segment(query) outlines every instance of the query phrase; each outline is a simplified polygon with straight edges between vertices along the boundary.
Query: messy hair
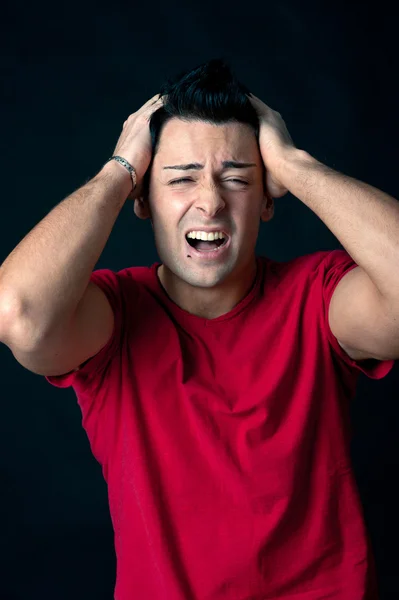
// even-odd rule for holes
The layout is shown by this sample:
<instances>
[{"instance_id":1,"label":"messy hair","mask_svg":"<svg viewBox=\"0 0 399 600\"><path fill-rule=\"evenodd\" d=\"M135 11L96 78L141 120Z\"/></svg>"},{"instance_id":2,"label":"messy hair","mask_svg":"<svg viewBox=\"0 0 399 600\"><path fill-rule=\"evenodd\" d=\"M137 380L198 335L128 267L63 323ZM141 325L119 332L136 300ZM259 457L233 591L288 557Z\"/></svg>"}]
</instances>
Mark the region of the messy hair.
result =
<instances>
[{"instance_id":1,"label":"messy hair","mask_svg":"<svg viewBox=\"0 0 399 600\"><path fill-rule=\"evenodd\" d=\"M250 91L246 86L239 82L227 64L223 59L213 59L191 70L181 73L176 78L168 78L161 86L159 93L166 97L162 106L152 114L149 123L152 146L152 159L143 180L143 196L148 198L150 175L153 161L158 149L161 133L166 122L174 117L189 121L202 121L214 124L225 124L231 122L237 122L249 125L259 141L259 120L257 114L248 97Z\"/></svg>"}]
</instances>

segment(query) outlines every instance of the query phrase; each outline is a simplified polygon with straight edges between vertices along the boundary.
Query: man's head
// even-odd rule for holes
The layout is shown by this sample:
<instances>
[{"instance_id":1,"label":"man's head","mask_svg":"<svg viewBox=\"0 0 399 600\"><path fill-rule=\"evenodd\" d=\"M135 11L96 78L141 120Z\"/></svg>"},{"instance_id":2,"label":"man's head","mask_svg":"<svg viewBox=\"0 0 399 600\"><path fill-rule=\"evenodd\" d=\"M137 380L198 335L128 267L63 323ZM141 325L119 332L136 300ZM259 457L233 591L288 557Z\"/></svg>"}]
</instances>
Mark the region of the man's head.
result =
<instances>
[{"instance_id":1,"label":"man's head","mask_svg":"<svg viewBox=\"0 0 399 600\"><path fill-rule=\"evenodd\" d=\"M247 96L249 90L237 81L223 61L213 60L165 84L160 92L165 98L164 105L153 114L150 121L150 130L153 148L152 160L140 190L141 201L135 200L135 212L138 218L151 218L158 254L165 270L183 283L198 288L212 288L241 277L245 269L255 266L255 247L259 229L260 220L267 221L273 217L273 201L266 192L264 167L258 144L259 128L258 117ZM203 260L192 254L184 236L190 230L201 231L204 227L225 230L231 238L227 249L217 260ZM222 167L225 161L254 165L240 168L232 164ZM195 168L170 168L195 163Z\"/></svg>"}]
</instances>

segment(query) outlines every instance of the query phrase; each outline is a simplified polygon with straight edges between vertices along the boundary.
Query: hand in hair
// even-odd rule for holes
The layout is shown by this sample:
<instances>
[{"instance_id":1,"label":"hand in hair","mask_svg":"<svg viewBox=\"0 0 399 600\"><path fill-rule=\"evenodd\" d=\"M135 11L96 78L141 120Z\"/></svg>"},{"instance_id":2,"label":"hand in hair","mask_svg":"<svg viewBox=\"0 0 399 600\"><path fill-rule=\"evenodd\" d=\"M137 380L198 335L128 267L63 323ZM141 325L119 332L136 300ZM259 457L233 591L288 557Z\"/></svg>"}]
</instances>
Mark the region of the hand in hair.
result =
<instances>
[{"instance_id":1,"label":"hand in hair","mask_svg":"<svg viewBox=\"0 0 399 600\"><path fill-rule=\"evenodd\" d=\"M262 157L266 170L266 181L269 193L272 197L277 198L286 194L288 190L279 179L277 173L282 163L290 152L297 150L282 118L281 114L275 111L265 104L258 98L251 93L248 98L258 114L260 127L259 132L259 144Z\"/></svg>"}]
</instances>

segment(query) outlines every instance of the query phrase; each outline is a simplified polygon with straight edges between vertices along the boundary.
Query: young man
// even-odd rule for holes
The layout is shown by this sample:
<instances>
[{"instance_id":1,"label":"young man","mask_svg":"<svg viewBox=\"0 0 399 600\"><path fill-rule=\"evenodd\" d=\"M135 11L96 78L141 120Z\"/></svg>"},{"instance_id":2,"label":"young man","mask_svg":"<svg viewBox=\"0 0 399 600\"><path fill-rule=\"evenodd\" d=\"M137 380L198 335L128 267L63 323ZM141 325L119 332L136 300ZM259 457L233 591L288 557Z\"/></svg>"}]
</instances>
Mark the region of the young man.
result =
<instances>
[{"instance_id":1,"label":"young man","mask_svg":"<svg viewBox=\"0 0 399 600\"><path fill-rule=\"evenodd\" d=\"M295 146L280 115L251 95L222 62L212 61L170 83L126 121L113 156L95 178L56 207L11 254L0 269L0 295L3 299L1 337L21 364L58 387L74 386L93 454L101 464L108 487L117 558L116 600L276 598L290 600L361 600L377 598L373 560L349 455L349 406L360 372L377 380L387 375L399 354L399 203L376 189L332 171ZM282 263L254 254L260 221L271 221L275 201L290 190L323 220L347 250L320 251ZM151 219L159 261L149 266L93 271L126 197L133 198L136 216Z\"/></svg>"}]
</instances>

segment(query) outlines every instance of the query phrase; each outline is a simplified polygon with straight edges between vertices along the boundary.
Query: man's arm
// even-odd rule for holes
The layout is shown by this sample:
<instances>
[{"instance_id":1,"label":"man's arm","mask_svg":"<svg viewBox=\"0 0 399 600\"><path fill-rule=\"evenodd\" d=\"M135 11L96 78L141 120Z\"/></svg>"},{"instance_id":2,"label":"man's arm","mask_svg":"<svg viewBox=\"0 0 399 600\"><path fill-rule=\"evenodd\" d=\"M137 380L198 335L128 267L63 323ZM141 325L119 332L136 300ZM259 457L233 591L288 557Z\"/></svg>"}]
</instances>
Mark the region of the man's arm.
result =
<instances>
[{"instance_id":1,"label":"man's arm","mask_svg":"<svg viewBox=\"0 0 399 600\"><path fill-rule=\"evenodd\" d=\"M385 359L399 359L399 203L396 199L369 185L339 173L320 163L304 151L295 150L280 164L279 179L288 190L316 213L338 239L353 259L359 266L345 275L338 284L331 299L329 314L329 323L332 333L346 352L355 360L368 358Z\"/></svg>"},{"instance_id":2,"label":"man's arm","mask_svg":"<svg viewBox=\"0 0 399 600\"><path fill-rule=\"evenodd\" d=\"M70 322L87 288L92 271L104 248L119 213L131 189L131 180L128 171L112 160L90 181L56 206L33 228L9 255L0 268L0 341L26 350L33 349L44 339L48 338L50 333L57 337L57 332L65 329Z\"/></svg>"},{"instance_id":3,"label":"man's arm","mask_svg":"<svg viewBox=\"0 0 399 600\"><path fill-rule=\"evenodd\" d=\"M329 319L330 327L341 346L365 358L399 358L399 202L387 194L367 184L339 173L319 162L305 151L296 148L281 115L251 93L249 98L258 115L260 127L259 138L260 151L266 168L266 181L269 194L277 199L289 191L315 212L337 238L359 267L346 274L336 287L332 298Z\"/></svg>"}]
</instances>

